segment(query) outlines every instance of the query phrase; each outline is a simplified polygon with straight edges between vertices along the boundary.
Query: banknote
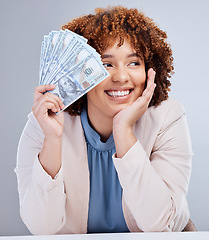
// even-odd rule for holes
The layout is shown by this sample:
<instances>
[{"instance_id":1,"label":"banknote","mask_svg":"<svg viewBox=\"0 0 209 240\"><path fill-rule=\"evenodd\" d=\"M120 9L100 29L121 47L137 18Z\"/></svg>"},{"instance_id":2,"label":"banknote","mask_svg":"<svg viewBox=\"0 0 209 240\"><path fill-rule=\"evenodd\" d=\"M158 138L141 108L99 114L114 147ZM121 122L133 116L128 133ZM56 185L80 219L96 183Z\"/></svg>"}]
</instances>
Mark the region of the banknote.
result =
<instances>
[{"instance_id":1,"label":"banknote","mask_svg":"<svg viewBox=\"0 0 209 240\"><path fill-rule=\"evenodd\" d=\"M51 55L52 49L53 51L53 46L52 41L55 33L57 32L53 31L52 31L46 39L45 37L45 41L44 43L45 47L42 57L43 57L41 69L41 74L40 76L42 80L45 77L46 73L46 69L47 69L50 62Z\"/></svg>"},{"instance_id":2,"label":"banknote","mask_svg":"<svg viewBox=\"0 0 209 240\"><path fill-rule=\"evenodd\" d=\"M62 51L64 52L61 56L55 56L54 61L52 61L51 66L52 66L51 71L49 68L49 70L46 74L50 75L48 79L46 80L49 82L53 81L53 77L54 79L56 75L68 65L68 67L69 69L74 62L75 62L75 58L76 58L75 56L73 60L72 57L77 55L76 54L75 52L78 51L81 46L82 46L81 43L74 38L73 38L70 45L64 49L66 50ZM56 55L56 53L54 54Z\"/></svg>"},{"instance_id":3,"label":"banknote","mask_svg":"<svg viewBox=\"0 0 209 240\"><path fill-rule=\"evenodd\" d=\"M87 44L87 39L71 31L67 30L62 30L58 31L51 31L48 35L44 36L44 39L41 46L40 62L39 85L49 84L53 84L56 86L52 93L60 97L64 104L66 108L96 86L102 81L109 76L109 74L103 65L100 54L93 48Z\"/></svg>"},{"instance_id":4,"label":"banknote","mask_svg":"<svg viewBox=\"0 0 209 240\"><path fill-rule=\"evenodd\" d=\"M40 69L41 72L40 77L40 84L50 82L50 81L56 74L66 61L66 57L68 60L70 53L71 53L81 44L85 43L85 45L90 47L90 46L86 44L87 40L81 36L72 32L68 30L62 31L62 30L58 32L52 31L45 40L45 45L44 43L45 50L45 54L40 55L44 57L41 60L42 63ZM95 51L92 47L90 51Z\"/></svg>"},{"instance_id":5,"label":"banknote","mask_svg":"<svg viewBox=\"0 0 209 240\"><path fill-rule=\"evenodd\" d=\"M93 56L93 54L87 57L77 64L71 69L71 71L64 73L66 74L61 76L52 84L56 84L56 88L52 91L51 92L55 94L61 98L66 108L89 91L96 86L109 75L105 68L101 65L98 59Z\"/></svg>"},{"instance_id":6,"label":"banknote","mask_svg":"<svg viewBox=\"0 0 209 240\"><path fill-rule=\"evenodd\" d=\"M68 55L64 60L59 61L55 63L56 67L54 67L53 72L52 70L51 77L47 80L53 84L57 79L57 75L61 76L61 75L65 76L67 72L71 72L71 69L78 65L79 67L79 63L80 63L89 56L91 55L92 57L92 50L87 46L89 45L85 46L82 44L78 44L75 44L71 50ZM97 58L99 62L100 61L101 61L99 56L97 54L93 54L94 58Z\"/></svg>"}]
</instances>

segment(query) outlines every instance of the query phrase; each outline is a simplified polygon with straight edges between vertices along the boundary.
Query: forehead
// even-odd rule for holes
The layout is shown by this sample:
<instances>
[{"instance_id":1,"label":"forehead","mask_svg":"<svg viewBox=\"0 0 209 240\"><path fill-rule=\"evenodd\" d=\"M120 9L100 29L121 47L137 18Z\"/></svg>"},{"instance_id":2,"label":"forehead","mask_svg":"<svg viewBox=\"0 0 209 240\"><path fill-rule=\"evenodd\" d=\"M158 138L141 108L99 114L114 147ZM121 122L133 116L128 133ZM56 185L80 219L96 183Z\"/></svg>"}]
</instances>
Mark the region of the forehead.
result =
<instances>
[{"instance_id":1,"label":"forehead","mask_svg":"<svg viewBox=\"0 0 209 240\"><path fill-rule=\"evenodd\" d=\"M126 57L124 58L138 57L142 60L144 59L143 56L144 55L140 52L139 51L137 52L131 44L131 43L125 40L122 45L117 44L119 43L117 39L117 41L110 45L101 53L102 59L107 58L111 58L115 57L120 58Z\"/></svg>"},{"instance_id":2,"label":"forehead","mask_svg":"<svg viewBox=\"0 0 209 240\"><path fill-rule=\"evenodd\" d=\"M119 54L119 56L128 55L135 53L137 52L133 49L133 47L128 43L124 42L123 45L119 46L118 47L117 41L113 46L109 46L106 50L104 50L102 55L103 57L107 55L115 55Z\"/></svg>"},{"instance_id":3,"label":"forehead","mask_svg":"<svg viewBox=\"0 0 209 240\"><path fill-rule=\"evenodd\" d=\"M134 36L124 32L120 33L122 34L112 36L108 35L108 36L104 34L100 38L96 38L91 42L90 40L90 45L92 45L103 57L103 54L107 52L107 50L114 46L115 45L119 46L117 47L123 46L124 43L126 43L130 44L131 49L132 47L133 52L136 52L139 57L143 60L144 58L144 52L140 45L139 40L140 39L136 39Z\"/></svg>"},{"instance_id":4,"label":"forehead","mask_svg":"<svg viewBox=\"0 0 209 240\"><path fill-rule=\"evenodd\" d=\"M129 39L125 39L121 42L119 38L117 39L111 39L108 41L107 42L106 46L103 51L102 53L107 52L110 50L119 49L121 49L126 48L130 50L135 51L135 50L133 46L130 41L127 40Z\"/></svg>"}]
</instances>

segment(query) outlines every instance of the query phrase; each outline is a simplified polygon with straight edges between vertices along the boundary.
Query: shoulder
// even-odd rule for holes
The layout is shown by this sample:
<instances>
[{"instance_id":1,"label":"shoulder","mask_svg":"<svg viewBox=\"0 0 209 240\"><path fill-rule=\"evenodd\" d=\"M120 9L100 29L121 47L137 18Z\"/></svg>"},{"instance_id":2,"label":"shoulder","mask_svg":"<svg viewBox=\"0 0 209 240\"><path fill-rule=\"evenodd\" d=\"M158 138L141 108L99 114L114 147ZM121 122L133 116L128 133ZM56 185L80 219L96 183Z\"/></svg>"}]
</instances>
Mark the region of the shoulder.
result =
<instances>
[{"instance_id":1,"label":"shoulder","mask_svg":"<svg viewBox=\"0 0 209 240\"><path fill-rule=\"evenodd\" d=\"M174 99L172 98L168 98L168 99L162 102L161 103L161 104L156 107L155 106L148 108L147 112L150 114L162 114L163 117L167 116L167 114L175 115L175 116L184 114L185 112L185 110L182 104Z\"/></svg>"},{"instance_id":2,"label":"shoulder","mask_svg":"<svg viewBox=\"0 0 209 240\"><path fill-rule=\"evenodd\" d=\"M150 132L157 135L160 132L164 130L175 122L178 122L178 120L185 116L185 110L182 104L175 100L171 98L166 99L168 100L163 101L160 105L156 106L149 107L145 113L136 125L136 128L141 130L144 134Z\"/></svg>"},{"instance_id":3,"label":"shoulder","mask_svg":"<svg viewBox=\"0 0 209 240\"><path fill-rule=\"evenodd\" d=\"M165 124L165 125L170 124L185 115L185 110L182 104L179 102L171 98L168 98L168 99L162 102L161 103L159 106L155 107L155 106L148 108L145 115L147 120L148 118L157 123L157 121L160 125Z\"/></svg>"},{"instance_id":4,"label":"shoulder","mask_svg":"<svg viewBox=\"0 0 209 240\"><path fill-rule=\"evenodd\" d=\"M185 130L187 125L185 117L185 110L182 104L172 98L168 98L168 99L164 101L156 107L155 106L148 108L144 115L139 120L134 127L135 136L139 139L142 145L146 151L148 155L152 152L153 146L156 142L159 137L166 133L166 140L173 137L175 135L180 133Z\"/></svg>"}]
</instances>

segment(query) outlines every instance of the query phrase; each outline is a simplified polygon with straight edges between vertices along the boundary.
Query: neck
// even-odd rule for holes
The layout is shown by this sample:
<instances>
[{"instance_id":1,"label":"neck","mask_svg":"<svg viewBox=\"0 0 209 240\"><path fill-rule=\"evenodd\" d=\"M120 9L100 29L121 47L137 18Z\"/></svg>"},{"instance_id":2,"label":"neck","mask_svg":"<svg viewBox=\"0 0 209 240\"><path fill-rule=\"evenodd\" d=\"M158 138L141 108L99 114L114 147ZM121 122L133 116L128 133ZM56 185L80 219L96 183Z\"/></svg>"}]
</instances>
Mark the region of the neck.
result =
<instances>
[{"instance_id":1,"label":"neck","mask_svg":"<svg viewBox=\"0 0 209 240\"><path fill-rule=\"evenodd\" d=\"M92 109L88 107L87 112L89 121L94 130L100 135L101 139L102 142L106 142L112 133L113 119L113 117L105 115L100 111L96 111L98 112L96 113L90 110Z\"/></svg>"}]
</instances>

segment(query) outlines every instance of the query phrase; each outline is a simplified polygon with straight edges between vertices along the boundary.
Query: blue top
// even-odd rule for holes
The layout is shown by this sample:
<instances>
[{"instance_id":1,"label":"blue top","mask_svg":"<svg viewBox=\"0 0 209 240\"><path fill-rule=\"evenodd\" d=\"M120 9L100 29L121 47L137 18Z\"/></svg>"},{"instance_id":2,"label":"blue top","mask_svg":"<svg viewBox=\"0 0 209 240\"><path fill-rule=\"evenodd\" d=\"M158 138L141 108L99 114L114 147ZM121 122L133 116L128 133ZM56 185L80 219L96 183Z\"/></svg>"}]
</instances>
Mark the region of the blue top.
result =
<instances>
[{"instance_id":1,"label":"blue top","mask_svg":"<svg viewBox=\"0 0 209 240\"><path fill-rule=\"evenodd\" d=\"M89 205L88 220L87 231L88 233L123 232L129 232L123 215L122 208L122 189L119 182L118 176L113 163L112 156L115 152L115 147L114 140L112 134L109 138L105 143L101 141L99 135L89 124L86 110L81 113L81 120L84 131L86 141L87 145L88 162L90 175L90 190Z\"/></svg>"}]
</instances>

